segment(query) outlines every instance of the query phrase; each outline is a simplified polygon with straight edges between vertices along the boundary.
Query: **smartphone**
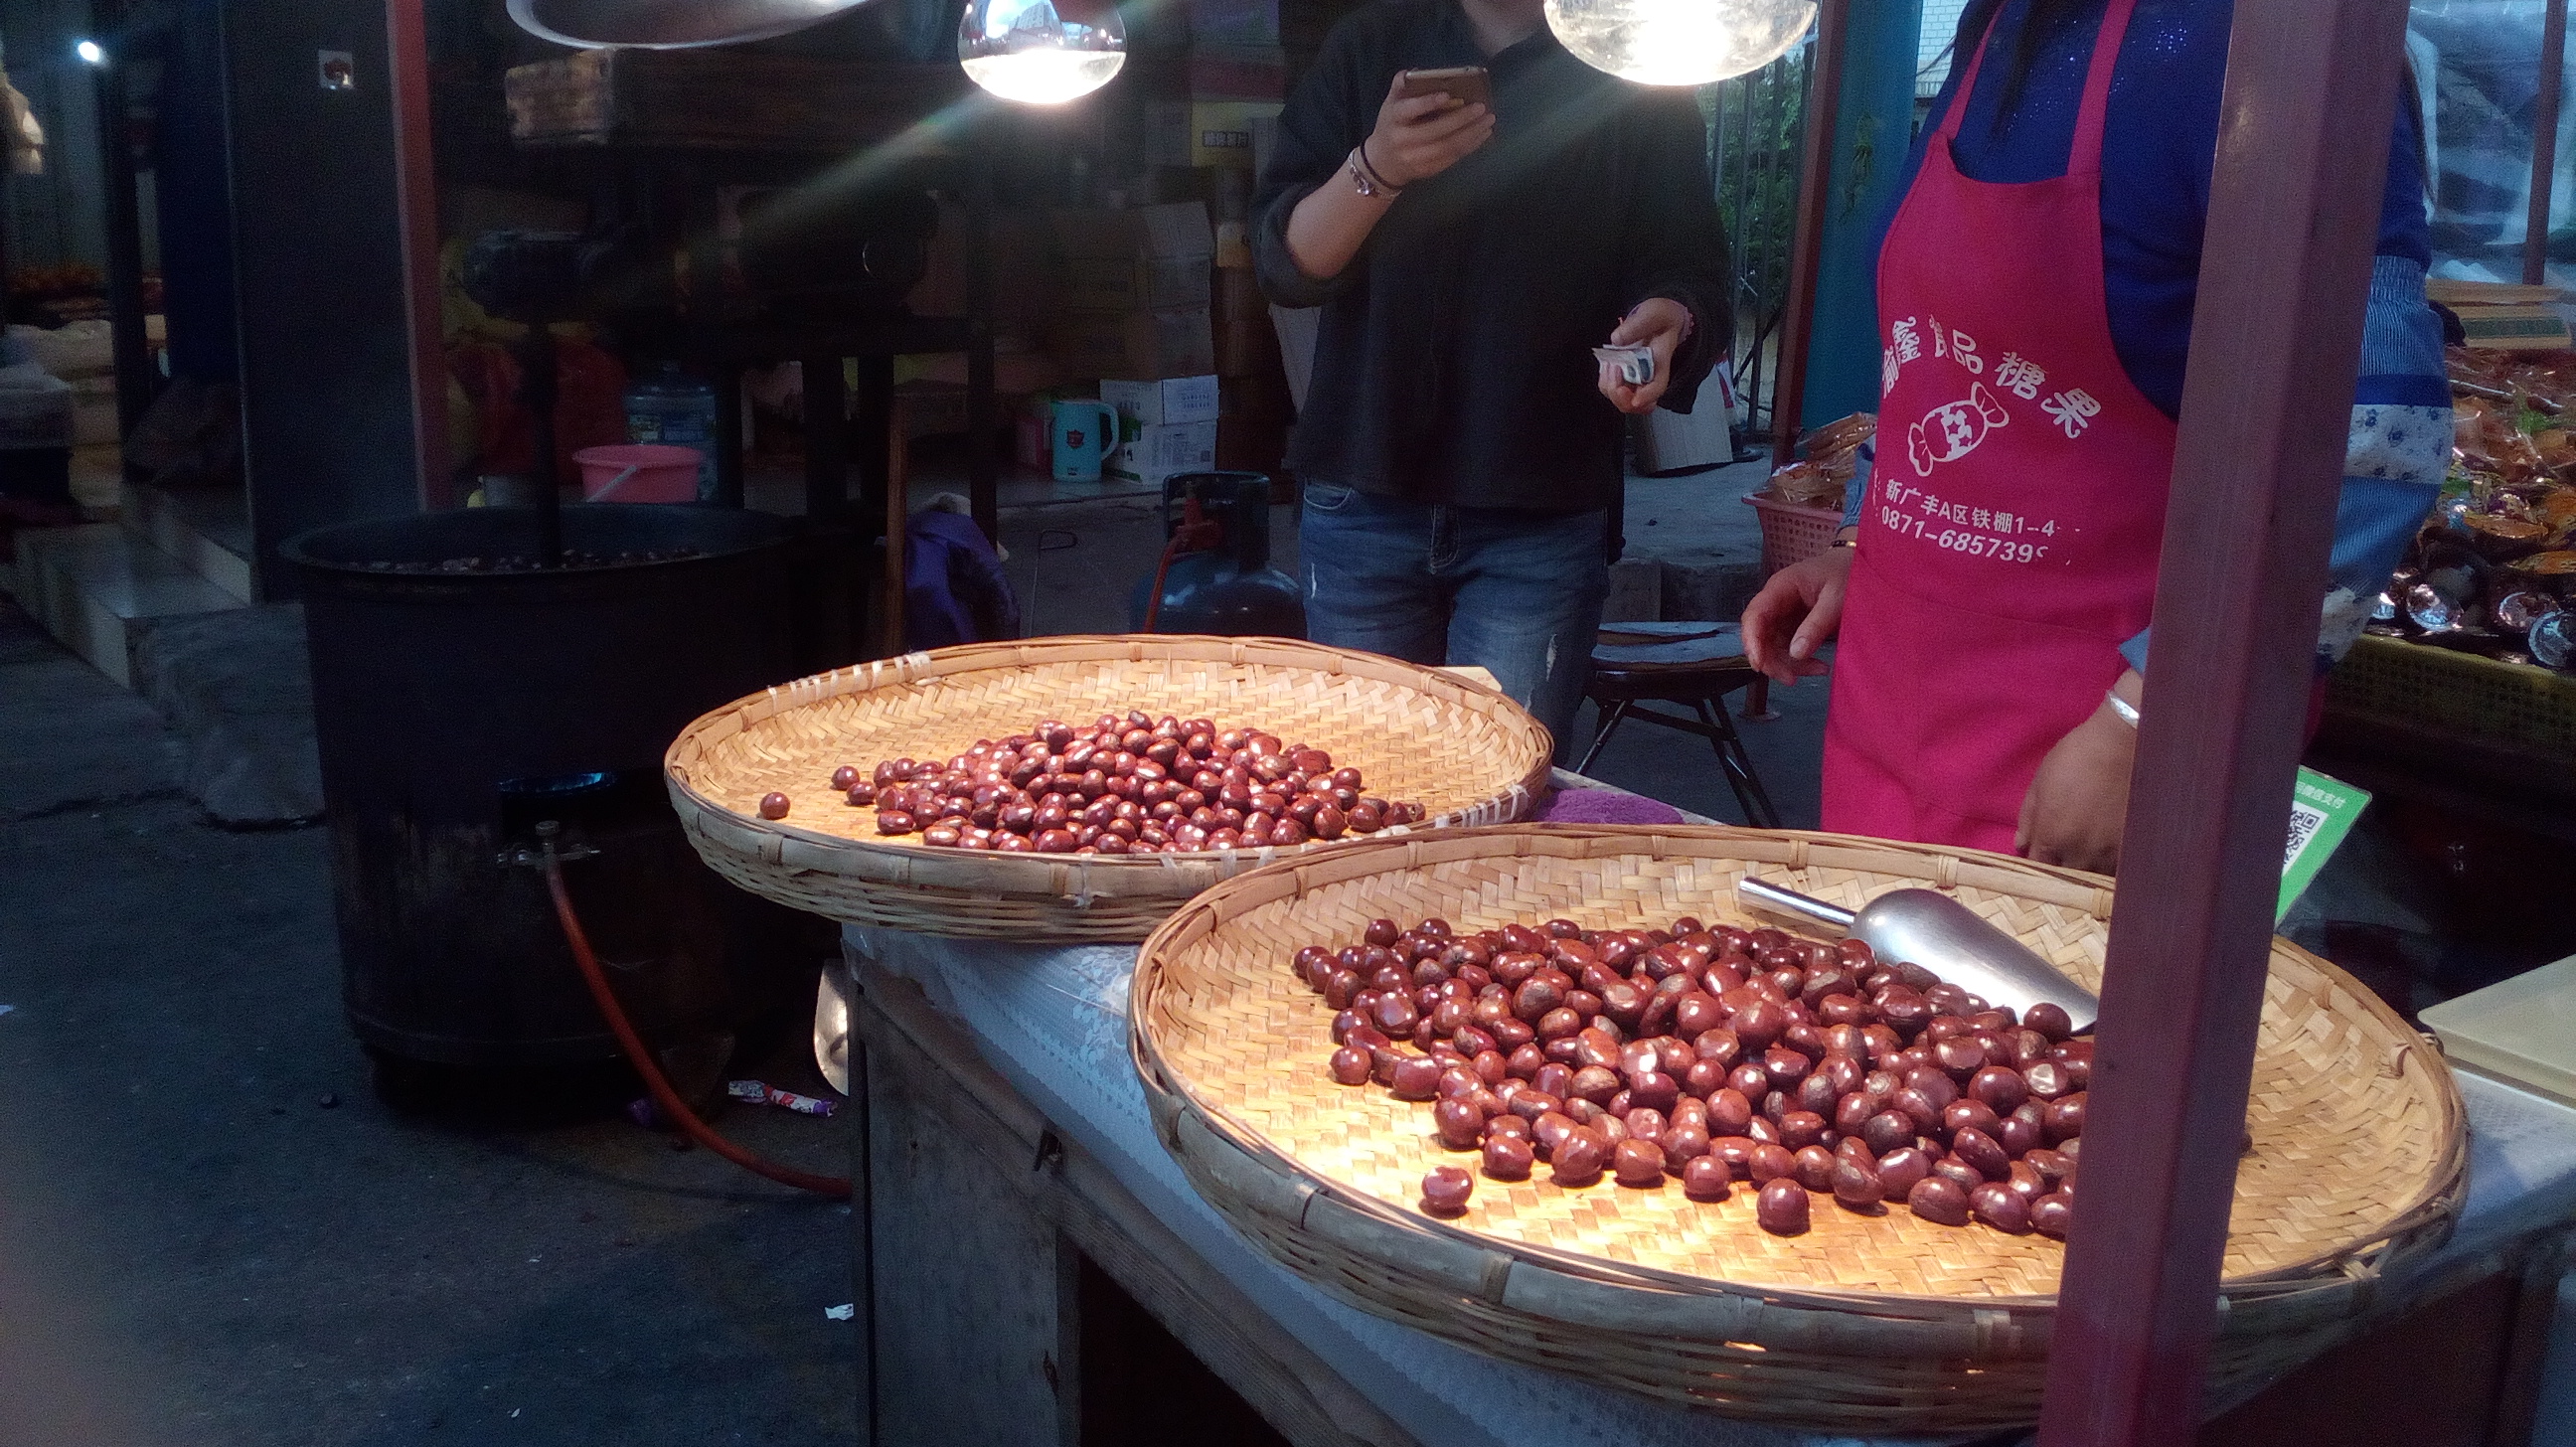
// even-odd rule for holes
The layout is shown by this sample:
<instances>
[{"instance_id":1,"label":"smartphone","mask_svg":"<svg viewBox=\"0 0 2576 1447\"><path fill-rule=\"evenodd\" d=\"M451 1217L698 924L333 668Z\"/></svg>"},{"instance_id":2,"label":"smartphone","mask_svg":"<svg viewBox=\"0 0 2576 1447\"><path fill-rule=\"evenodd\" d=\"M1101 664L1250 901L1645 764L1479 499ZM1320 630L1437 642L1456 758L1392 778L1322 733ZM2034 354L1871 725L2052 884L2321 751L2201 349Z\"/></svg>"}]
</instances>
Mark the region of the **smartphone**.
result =
<instances>
[{"instance_id":1,"label":"smartphone","mask_svg":"<svg viewBox=\"0 0 2576 1447\"><path fill-rule=\"evenodd\" d=\"M1443 93L1456 97L1460 102L1491 105L1489 74L1484 67L1465 67L1405 70L1400 77L1399 94L1402 99Z\"/></svg>"}]
</instances>

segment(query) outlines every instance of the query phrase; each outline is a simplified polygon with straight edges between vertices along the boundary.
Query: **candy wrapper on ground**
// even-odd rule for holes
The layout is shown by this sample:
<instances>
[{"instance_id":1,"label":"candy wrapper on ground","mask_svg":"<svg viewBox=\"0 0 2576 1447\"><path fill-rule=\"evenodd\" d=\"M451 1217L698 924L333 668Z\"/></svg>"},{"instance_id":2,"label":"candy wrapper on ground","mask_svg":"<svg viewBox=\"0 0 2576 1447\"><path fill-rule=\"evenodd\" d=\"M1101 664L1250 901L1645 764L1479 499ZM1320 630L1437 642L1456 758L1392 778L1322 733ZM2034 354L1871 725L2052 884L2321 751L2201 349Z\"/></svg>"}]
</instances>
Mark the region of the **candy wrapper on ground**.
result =
<instances>
[{"instance_id":1,"label":"candy wrapper on ground","mask_svg":"<svg viewBox=\"0 0 2576 1447\"><path fill-rule=\"evenodd\" d=\"M829 1100L801 1095L751 1080L741 1080L728 1083L728 1094L733 1098L754 1103L765 1103L807 1115L829 1117L834 1113L835 1103Z\"/></svg>"}]
</instances>

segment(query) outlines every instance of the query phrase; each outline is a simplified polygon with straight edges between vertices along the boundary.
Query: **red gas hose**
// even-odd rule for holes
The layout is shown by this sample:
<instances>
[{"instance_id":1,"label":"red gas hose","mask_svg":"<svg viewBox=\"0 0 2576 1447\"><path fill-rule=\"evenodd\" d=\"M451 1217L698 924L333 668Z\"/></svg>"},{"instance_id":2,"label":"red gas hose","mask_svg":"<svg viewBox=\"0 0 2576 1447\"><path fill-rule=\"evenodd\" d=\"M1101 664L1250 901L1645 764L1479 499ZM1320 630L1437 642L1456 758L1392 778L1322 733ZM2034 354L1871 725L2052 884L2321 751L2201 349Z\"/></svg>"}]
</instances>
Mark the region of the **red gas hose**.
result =
<instances>
[{"instance_id":1,"label":"red gas hose","mask_svg":"<svg viewBox=\"0 0 2576 1447\"><path fill-rule=\"evenodd\" d=\"M553 904L577 966L593 998L628 1059L643 1080L656 1106L692 1140L747 1170L781 1184L845 1200L853 1195L849 1180L818 1175L772 1163L727 1140L702 1122L674 1091L619 1004L577 918L552 843L544 847L542 866Z\"/></svg>"},{"instance_id":2,"label":"red gas hose","mask_svg":"<svg viewBox=\"0 0 2576 1447\"><path fill-rule=\"evenodd\" d=\"M1204 516L1200 499L1192 494L1185 499L1185 519L1175 530L1162 555L1154 577L1142 631L1149 634L1155 631L1169 567L1176 557L1186 552L1204 551L1223 544L1222 526Z\"/></svg>"}]
</instances>

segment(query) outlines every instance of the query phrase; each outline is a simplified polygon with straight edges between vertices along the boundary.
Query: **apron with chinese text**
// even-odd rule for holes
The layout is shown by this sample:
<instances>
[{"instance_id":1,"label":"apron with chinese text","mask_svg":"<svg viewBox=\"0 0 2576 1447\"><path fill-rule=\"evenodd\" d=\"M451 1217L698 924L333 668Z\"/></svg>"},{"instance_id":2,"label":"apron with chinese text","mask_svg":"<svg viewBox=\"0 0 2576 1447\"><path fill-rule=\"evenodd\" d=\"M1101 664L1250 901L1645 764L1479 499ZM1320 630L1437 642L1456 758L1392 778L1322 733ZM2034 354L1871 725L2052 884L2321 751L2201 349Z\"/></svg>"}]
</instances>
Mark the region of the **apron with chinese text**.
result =
<instances>
[{"instance_id":1,"label":"apron with chinese text","mask_svg":"<svg viewBox=\"0 0 2576 1447\"><path fill-rule=\"evenodd\" d=\"M1959 172L1951 148L1986 49L1972 61L1884 242L1879 271L1883 396L1874 464L1841 624L1826 737L1823 821L1828 830L2010 852L2020 807L2044 754L2091 713L2126 666L2117 648L2149 620L2174 450L2176 425L2133 386L2111 340L2104 289L2100 202L2101 142L2110 78L2135 0L2112 0L2097 35L2064 176L2025 184L1975 182Z\"/></svg>"}]
</instances>

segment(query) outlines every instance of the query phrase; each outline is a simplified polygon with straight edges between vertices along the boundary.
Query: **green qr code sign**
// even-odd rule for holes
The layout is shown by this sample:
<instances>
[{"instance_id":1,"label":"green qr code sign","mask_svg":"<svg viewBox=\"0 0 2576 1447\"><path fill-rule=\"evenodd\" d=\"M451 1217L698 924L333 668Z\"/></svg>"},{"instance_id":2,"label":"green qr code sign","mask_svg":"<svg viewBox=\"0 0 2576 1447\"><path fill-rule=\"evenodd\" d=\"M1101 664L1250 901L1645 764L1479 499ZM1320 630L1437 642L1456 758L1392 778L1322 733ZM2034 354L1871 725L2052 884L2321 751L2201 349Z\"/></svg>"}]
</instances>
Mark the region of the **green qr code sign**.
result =
<instances>
[{"instance_id":1,"label":"green qr code sign","mask_svg":"<svg viewBox=\"0 0 2576 1447\"><path fill-rule=\"evenodd\" d=\"M2297 775L2286 841L2283 876L2276 909L2276 924L2286 914L2342 842L2372 796L2365 791L2302 766Z\"/></svg>"}]
</instances>

